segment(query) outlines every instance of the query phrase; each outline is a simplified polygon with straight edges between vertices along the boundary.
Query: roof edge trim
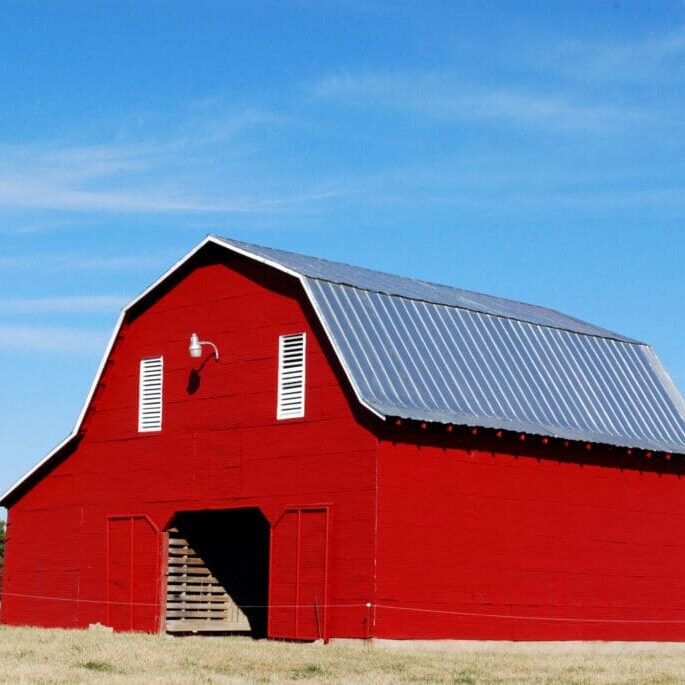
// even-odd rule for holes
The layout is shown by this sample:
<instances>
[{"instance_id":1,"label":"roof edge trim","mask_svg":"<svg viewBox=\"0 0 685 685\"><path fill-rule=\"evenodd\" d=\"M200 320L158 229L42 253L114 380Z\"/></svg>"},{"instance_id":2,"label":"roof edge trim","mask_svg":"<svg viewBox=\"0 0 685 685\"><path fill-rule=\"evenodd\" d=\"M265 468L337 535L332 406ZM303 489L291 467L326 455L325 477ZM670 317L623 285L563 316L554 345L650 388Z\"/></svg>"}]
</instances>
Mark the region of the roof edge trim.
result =
<instances>
[{"instance_id":1,"label":"roof edge trim","mask_svg":"<svg viewBox=\"0 0 685 685\"><path fill-rule=\"evenodd\" d=\"M5 506L6 501L12 498L16 491L20 488L39 470L74 439L78 435L85 417L103 373L105 366L128 311L163 282L207 244L216 241L213 236L208 236L176 262L140 294L123 307L101 359L93 380L74 426L69 435L52 450L28 472L13 484L0 498L0 505Z\"/></svg>"},{"instance_id":2,"label":"roof edge trim","mask_svg":"<svg viewBox=\"0 0 685 685\"><path fill-rule=\"evenodd\" d=\"M364 400L351 372L348 367L344 357L338 347L334 337L329 330L328 323L319 308L315 298L310 291L307 277L301 276L300 281L307 296L329 340L349 382L353 390L358 402L376 416L382 420L386 420L387 416L376 409Z\"/></svg>"},{"instance_id":3,"label":"roof edge trim","mask_svg":"<svg viewBox=\"0 0 685 685\"><path fill-rule=\"evenodd\" d=\"M423 422L445 425L449 424L471 428L505 431L581 443L590 443L594 445L681 455L685 455L685 445L680 444L634 439L561 426L536 424L520 420L511 420L501 417L484 417L461 413L454 413L448 417L441 411L434 412L423 410L412 415L404 408L385 405L379 405L376 410L385 411L387 417L395 417L416 423Z\"/></svg>"},{"instance_id":4,"label":"roof edge trim","mask_svg":"<svg viewBox=\"0 0 685 685\"><path fill-rule=\"evenodd\" d=\"M78 436L87 412L104 371L104 369L128 312L206 246L211 243L266 265L296 278L301 284L327 336L360 404L380 419L385 420L384 416L362 399L358 389L352 381L352 377L345 365L342 356L336 346L321 313L317 308L314 300L306 285L304 276L278 263L240 248L217 236L210 234L176 262L142 292L122 308L118 319L101 359L93 380L71 433L0 496L0 506L4 506L23 485L73 440Z\"/></svg>"},{"instance_id":5,"label":"roof edge trim","mask_svg":"<svg viewBox=\"0 0 685 685\"><path fill-rule=\"evenodd\" d=\"M661 381L669 397L673 402L676 409L680 414L685 422L685 401L679 392L677 387L665 368L659 357L651 345L645 345L645 354L648 361Z\"/></svg>"}]
</instances>

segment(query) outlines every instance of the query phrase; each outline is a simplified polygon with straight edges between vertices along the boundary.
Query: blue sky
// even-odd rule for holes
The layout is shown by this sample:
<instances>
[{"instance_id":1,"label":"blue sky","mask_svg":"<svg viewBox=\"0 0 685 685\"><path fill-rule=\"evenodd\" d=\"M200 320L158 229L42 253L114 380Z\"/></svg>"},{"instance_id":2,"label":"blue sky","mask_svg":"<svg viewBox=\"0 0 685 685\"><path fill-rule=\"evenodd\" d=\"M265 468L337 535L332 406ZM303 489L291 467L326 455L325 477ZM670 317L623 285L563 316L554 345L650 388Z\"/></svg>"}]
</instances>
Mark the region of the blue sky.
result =
<instances>
[{"instance_id":1,"label":"blue sky","mask_svg":"<svg viewBox=\"0 0 685 685\"><path fill-rule=\"evenodd\" d=\"M374 1L168 2L4 2L0 34L0 371L0 490L4 490L71 430L120 308L209 232L543 304L652 343L681 391L685 389L684 290L685 230L685 2L378 2Z\"/></svg>"}]
</instances>

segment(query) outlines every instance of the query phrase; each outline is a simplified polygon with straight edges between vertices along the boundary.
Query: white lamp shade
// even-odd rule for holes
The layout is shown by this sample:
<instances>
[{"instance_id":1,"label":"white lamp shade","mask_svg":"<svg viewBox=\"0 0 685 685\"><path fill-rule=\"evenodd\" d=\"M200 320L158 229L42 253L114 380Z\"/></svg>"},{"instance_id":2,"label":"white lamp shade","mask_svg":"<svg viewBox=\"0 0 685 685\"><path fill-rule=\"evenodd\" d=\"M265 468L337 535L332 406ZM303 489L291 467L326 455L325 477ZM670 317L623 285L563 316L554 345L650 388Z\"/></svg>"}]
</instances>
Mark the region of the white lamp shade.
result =
<instances>
[{"instance_id":1,"label":"white lamp shade","mask_svg":"<svg viewBox=\"0 0 685 685\"><path fill-rule=\"evenodd\" d=\"M197 358L201 357L202 351L199 339L196 333L193 333L190 338L189 353L191 358Z\"/></svg>"}]
</instances>

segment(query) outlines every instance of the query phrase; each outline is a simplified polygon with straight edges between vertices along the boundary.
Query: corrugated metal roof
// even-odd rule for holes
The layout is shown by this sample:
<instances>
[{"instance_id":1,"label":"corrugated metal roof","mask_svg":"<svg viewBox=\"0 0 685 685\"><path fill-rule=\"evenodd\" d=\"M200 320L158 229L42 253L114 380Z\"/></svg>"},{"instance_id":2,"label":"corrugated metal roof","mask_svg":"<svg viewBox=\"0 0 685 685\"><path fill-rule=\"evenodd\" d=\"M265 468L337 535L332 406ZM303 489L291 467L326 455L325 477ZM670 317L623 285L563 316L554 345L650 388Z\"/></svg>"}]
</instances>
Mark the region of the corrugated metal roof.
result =
<instances>
[{"instance_id":1,"label":"corrugated metal roof","mask_svg":"<svg viewBox=\"0 0 685 685\"><path fill-rule=\"evenodd\" d=\"M527 432L569 439L685 454L685 404L650 346L548 309L502 299L222 238L224 244L299 276L360 401L379 415Z\"/></svg>"},{"instance_id":2,"label":"corrugated metal roof","mask_svg":"<svg viewBox=\"0 0 685 685\"><path fill-rule=\"evenodd\" d=\"M457 288L390 274L313 257L225 238L219 238L223 243L282 266L299 275L340 284L349 285L366 290L475 311L583 333L633 342L638 342L631 339L551 309Z\"/></svg>"}]
</instances>

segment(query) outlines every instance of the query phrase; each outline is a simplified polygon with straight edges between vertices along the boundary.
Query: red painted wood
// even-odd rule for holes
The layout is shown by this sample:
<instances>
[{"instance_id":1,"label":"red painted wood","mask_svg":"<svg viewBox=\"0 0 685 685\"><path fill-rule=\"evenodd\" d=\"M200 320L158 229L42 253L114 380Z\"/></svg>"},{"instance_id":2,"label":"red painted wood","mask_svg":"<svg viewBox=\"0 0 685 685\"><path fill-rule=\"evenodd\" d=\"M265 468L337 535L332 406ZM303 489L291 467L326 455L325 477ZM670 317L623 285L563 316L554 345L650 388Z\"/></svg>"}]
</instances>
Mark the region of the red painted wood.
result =
<instances>
[{"instance_id":1,"label":"red painted wood","mask_svg":"<svg viewBox=\"0 0 685 685\"><path fill-rule=\"evenodd\" d=\"M107 567L106 571L107 615L107 624L120 631L129 631L156 632L159 628L159 590L161 582L160 563L161 555L160 536L156 527L146 516L110 517L107 522Z\"/></svg>"},{"instance_id":2,"label":"red painted wood","mask_svg":"<svg viewBox=\"0 0 685 685\"><path fill-rule=\"evenodd\" d=\"M159 593L161 576L161 538L156 529L146 517L134 517L132 524L132 578L133 576L131 623L132 629L138 631L157 632L159 628Z\"/></svg>"},{"instance_id":3,"label":"red painted wood","mask_svg":"<svg viewBox=\"0 0 685 685\"><path fill-rule=\"evenodd\" d=\"M297 637L298 616L297 607L299 603L298 591L299 587L299 579L297 575L299 568L299 511L285 513L275 526L272 535L271 553L272 559L279 559L272 567L269 598L269 603L272 607L269 613L269 635L276 637Z\"/></svg>"},{"instance_id":4,"label":"red painted wood","mask_svg":"<svg viewBox=\"0 0 685 685\"><path fill-rule=\"evenodd\" d=\"M308 640L327 639L326 627L328 610L327 592L329 512L327 508L305 508L288 510L273 528L272 554L278 562L272 575L270 602L272 606L270 624L270 635Z\"/></svg>"},{"instance_id":5,"label":"red painted wood","mask_svg":"<svg viewBox=\"0 0 685 685\"><path fill-rule=\"evenodd\" d=\"M326 639L325 627L327 608L326 588L327 554L328 541L327 536L327 510L301 510L299 514L300 520L299 569L298 575L299 587L298 598L302 607L298 613L297 635L302 638L311 639Z\"/></svg>"},{"instance_id":6,"label":"red painted wood","mask_svg":"<svg viewBox=\"0 0 685 685\"><path fill-rule=\"evenodd\" d=\"M571 456L562 445L541 446L538 452L528 443L477 440L461 437L448 444L421 445L410 436L406 442L383 441L379 451L379 518L376 635L390 637L531 640L599 639L604 640L685 640L685 597L680 573L685 561L685 542L679 532L685 520L683 469L664 464L660 469L635 468L607 449L591 463L583 444Z\"/></svg>"},{"instance_id":7,"label":"red painted wood","mask_svg":"<svg viewBox=\"0 0 685 685\"><path fill-rule=\"evenodd\" d=\"M107 525L107 624L118 630L132 630L132 609L131 602L133 598L132 585L133 557L131 548L132 534L132 518L116 518L108 520Z\"/></svg>"}]
</instances>

